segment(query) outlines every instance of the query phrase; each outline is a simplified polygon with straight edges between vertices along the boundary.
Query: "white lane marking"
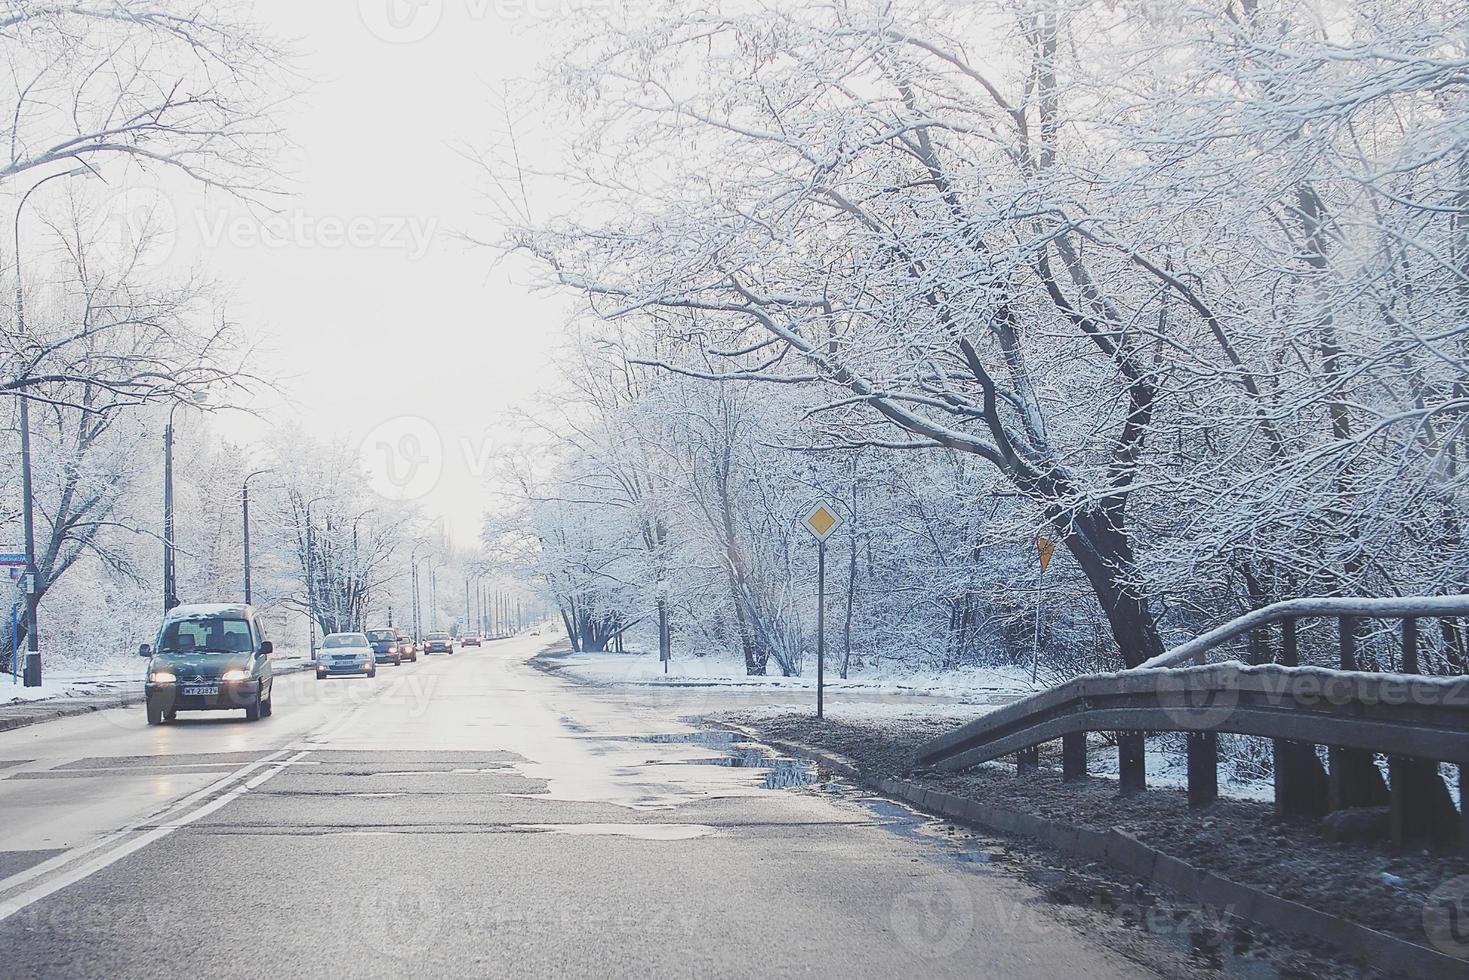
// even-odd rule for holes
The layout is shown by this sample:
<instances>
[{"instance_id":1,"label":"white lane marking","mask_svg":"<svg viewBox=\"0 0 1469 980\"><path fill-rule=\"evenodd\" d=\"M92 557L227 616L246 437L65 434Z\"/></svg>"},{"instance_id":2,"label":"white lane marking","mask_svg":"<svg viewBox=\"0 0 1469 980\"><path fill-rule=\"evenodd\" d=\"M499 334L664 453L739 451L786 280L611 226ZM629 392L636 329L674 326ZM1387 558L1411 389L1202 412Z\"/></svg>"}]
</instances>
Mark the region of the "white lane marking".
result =
<instances>
[{"instance_id":1,"label":"white lane marking","mask_svg":"<svg viewBox=\"0 0 1469 980\"><path fill-rule=\"evenodd\" d=\"M258 774L243 785L239 785L193 810L130 839L92 860L53 876L45 882L0 903L0 922L62 889L87 878L148 845L214 812L283 771L306 753L300 752ZM134 834L150 820L115 833L78 851L91 852L111 841ZM233 774L233 778L241 778L252 770L280 759L288 750L281 750ZM12 885L20 878L34 876L23 873L0 882L0 890ZM182 808L185 800L160 812L160 816ZM75 850L59 857L79 856ZM196 799L206 790L192 795L188 800Z\"/></svg>"},{"instance_id":2,"label":"white lane marking","mask_svg":"<svg viewBox=\"0 0 1469 980\"><path fill-rule=\"evenodd\" d=\"M6 892L27 881L42 876L121 838L136 832L141 828L165 821L175 811L186 808L225 789L231 784L286 754L290 749L282 749L244 766L214 782L169 804L145 818L103 836L92 842L69 849L64 853L0 881L0 893Z\"/></svg>"}]
</instances>

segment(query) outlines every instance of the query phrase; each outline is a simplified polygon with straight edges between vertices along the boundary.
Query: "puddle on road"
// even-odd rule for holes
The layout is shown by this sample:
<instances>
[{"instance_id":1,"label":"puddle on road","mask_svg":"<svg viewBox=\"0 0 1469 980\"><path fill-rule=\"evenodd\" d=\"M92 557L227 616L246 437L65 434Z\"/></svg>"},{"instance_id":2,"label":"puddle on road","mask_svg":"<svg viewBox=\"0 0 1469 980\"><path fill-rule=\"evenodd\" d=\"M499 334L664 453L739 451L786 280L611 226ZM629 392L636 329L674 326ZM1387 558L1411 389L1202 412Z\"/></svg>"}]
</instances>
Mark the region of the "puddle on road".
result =
<instances>
[{"instance_id":1,"label":"puddle on road","mask_svg":"<svg viewBox=\"0 0 1469 980\"><path fill-rule=\"evenodd\" d=\"M716 833L715 828L706 825L684 824L517 824L514 829L538 831L569 836L611 836L649 841L668 842L692 840L707 837Z\"/></svg>"},{"instance_id":2,"label":"puddle on road","mask_svg":"<svg viewBox=\"0 0 1469 980\"><path fill-rule=\"evenodd\" d=\"M664 744L695 745L716 748L724 748L747 740L742 736L732 731L714 730L698 730L682 733L663 733L627 736L602 736L616 740L647 744Z\"/></svg>"},{"instance_id":3,"label":"puddle on road","mask_svg":"<svg viewBox=\"0 0 1469 980\"><path fill-rule=\"evenodd\" d=\"M768 755L756 748L735 748L726 756L687 760L670 760L660 764L710 766L763 771L764 787L772 790L787 789L798 789L812 786L829 778L815 763L803 760Z\"/></svg>"}]
</instances>

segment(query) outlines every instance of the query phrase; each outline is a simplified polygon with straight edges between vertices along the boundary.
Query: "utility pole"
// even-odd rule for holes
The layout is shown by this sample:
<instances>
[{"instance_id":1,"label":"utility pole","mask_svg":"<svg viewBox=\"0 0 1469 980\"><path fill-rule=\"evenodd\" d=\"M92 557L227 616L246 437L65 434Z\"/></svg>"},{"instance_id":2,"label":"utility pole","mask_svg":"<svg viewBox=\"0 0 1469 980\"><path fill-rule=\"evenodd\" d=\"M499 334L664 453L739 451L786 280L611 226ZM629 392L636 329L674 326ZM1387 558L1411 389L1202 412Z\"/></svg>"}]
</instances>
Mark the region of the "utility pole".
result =
<instances>
[{"instance_id":1,"label":"utility pole","mask_svg":"<svg viewBox=\"0 0 1469 980\"><path fill-rule=\"evenodd\" d=\"M252 604L251 569L251 558L249 496L249 481L258 476L272 471L268 469L262 469L251 473L245 477L242 487L243 557L244 563L244 601L246 605Z\"/></svg>"},{"instance_id":2,"label":"utility pole","mask_svg":"<svg viewBox=\"0 0 1469 980\"><path fill-rule=\"evenodd\" d=\"M171 408L165 429L164 438L165 457L164 466L164 529L163 610L166 614L179 603L177 599L175 577L173 487L172 473L173 449L173 411Z\"/></svg>"},{"instance_id":3,"label":"utility pole","mask_svg":"<svg viewBox=\"0 0 1469 980\"><path fill-rule=\"evenodd\" d=\"M430 606L428 622L430 631L437 630L437 615L438 611L436 593L436 572L439 567L445 567L443 562L431 562L429 578L429 598Z\"/></svg>"},{"instance_id":4,"label":"utility pole","mask_svg":"<svg viewBox=\"0 0 1469 980\"><path fill-rule=\"evenodd\" d=\"M309 652L312 660L316 660L316 631L314 553L314 533L311 518L311 508L314 503L327 499L326 496L320 496L305 503L305 525L307 605L309 632Z\"/></svg>"}]
</instances>

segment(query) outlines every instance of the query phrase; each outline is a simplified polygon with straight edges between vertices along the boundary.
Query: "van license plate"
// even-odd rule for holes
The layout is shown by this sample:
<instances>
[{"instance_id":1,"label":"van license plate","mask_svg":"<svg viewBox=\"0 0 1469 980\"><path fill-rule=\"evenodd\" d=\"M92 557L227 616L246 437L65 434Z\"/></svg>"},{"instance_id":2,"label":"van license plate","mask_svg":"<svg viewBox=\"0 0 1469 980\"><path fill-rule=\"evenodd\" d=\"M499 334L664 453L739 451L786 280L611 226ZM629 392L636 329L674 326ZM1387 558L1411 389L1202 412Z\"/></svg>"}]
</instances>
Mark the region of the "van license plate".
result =
<instances>
[{"instance_id":1,"label":"van license plate","mask_svg":"<svg viewBox=\"0 0 1469 980\"><path fill-rule=\"evenodd\" d=\"M186 696L211 696L218 695L219 691L219 686L185 686L181 692Z\"/></svg>"}]
</instances>

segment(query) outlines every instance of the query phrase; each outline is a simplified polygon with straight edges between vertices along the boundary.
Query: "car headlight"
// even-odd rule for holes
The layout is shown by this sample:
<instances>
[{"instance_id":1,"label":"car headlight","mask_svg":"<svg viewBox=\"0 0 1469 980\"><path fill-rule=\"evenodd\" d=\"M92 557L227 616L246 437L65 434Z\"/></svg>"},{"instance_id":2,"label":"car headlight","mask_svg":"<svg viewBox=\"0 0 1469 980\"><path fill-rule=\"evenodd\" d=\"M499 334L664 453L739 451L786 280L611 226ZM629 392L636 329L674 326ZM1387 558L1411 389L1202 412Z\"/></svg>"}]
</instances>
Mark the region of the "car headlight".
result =
<instances>
[{"instance_id":1,"label":"car headlight","mask_svg":"<svg viewBox=\"0 0 1469 980\"><path fill-rule=\"evenodd\" d=\"M177 679L175 673L168 671L160 670L150 672L149 677L149 682L157 684L171 684L175 683Z\"/></svg>"},{"instance_id":2,"label":"car headlight","mask_svg":"<svg viewBox=\"0 0 1469 980\"><path fill-rule=\"evenodd\" d=\"M225 672L221 677L221 680L227 682L249 680L249 675L245 670L239 669L234 669Z\"/></svg>"}]
</instances>

